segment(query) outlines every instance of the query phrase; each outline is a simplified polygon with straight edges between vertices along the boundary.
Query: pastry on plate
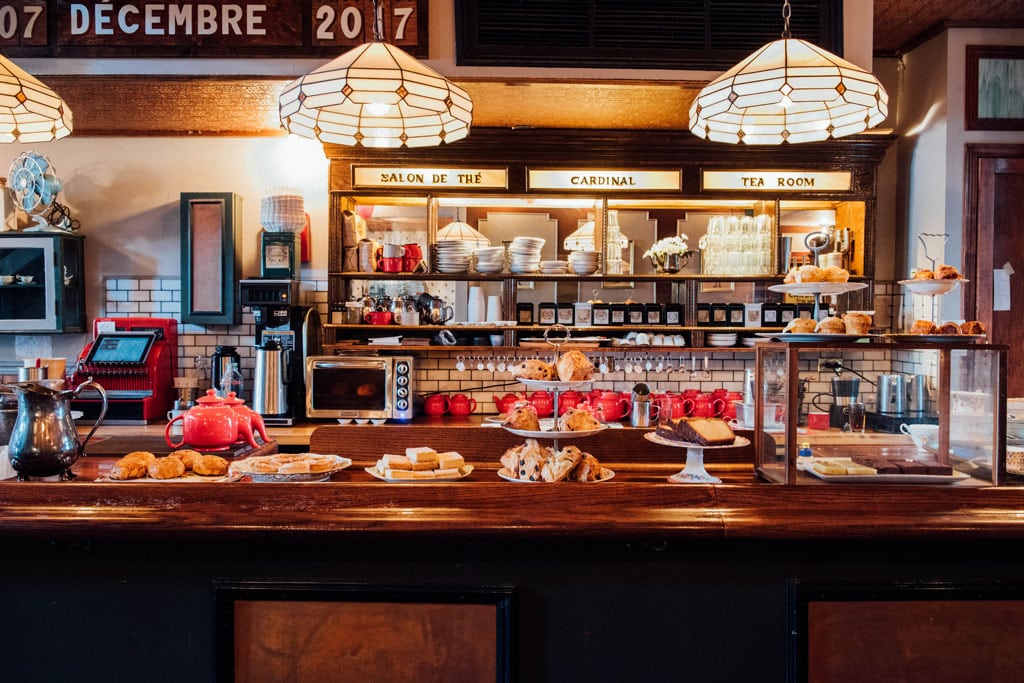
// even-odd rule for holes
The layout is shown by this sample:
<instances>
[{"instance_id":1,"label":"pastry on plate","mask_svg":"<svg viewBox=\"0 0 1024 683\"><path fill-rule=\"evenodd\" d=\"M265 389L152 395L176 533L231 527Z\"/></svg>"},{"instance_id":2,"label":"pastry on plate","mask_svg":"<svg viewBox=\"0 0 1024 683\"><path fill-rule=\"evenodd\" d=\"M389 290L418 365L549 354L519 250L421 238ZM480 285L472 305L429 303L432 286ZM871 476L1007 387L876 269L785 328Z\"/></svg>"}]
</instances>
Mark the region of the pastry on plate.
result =
<instances>
[{"instance_id":1,"label":"pastry on plate","mask_svg":"<svg viewBox=\"0 0 1024 683\"><path fill-rule=\"evenodd\" d=\"M529 431L540 431L540 425L537 413L534 407L529 405L514 408L510 410L503 423L503 426L515 429Z\"/></svg>"},{"instance_id":2,"label":"pastry on plate","mask_svg":"<svg viewBox=\"0 0 1024 683\"><path fill-rule=\"evenodd\" d=\"M841 267L832 265L831 266L827 266L823 269L824 281L834 283L841 283L848 282L850 275L849 271Z\"/></svg>"},{"instance_id":3,"label":"pastry on plate","mask_svg":"<svg viewBox=\"0 0 1024 683\"><path fill-rule=\"evenodd\" d=\"M539 359L527 359L513 367L511 371L513 376L521 379L549 381L555 379L555 372L551 365Z\"/></svg>"},{"instance_id":4,"label":"pastry on plate","mask_svg":"<svg viewBox=\"0 0 1024 683\"><path fill-rule=\"evenodd\" d=\"M824 281L825 277L824 271L816 265L809 265L800 266L797 273L797 282L805 283L816 282L820 282Z\"/></svg>"},{"instance_id":5,"label":"pastry on plate","mask_svg":"<svg viewBox=\"0 0 1024 683\"><path fill-rule=\"evenodd\" d=\"M933 321L926 320L916 320L911 327L910 334L921 335L926 335L937 334L938 328Z\"/></svg>"},{"instance_id":6,"label":"pastry on plate","mask_svg":"<svg viewBox=\"0 0 1024 683\"><path fill-rule=\"evenodd\" d=\"M868 334L872 324L872 320L871 316L865 313L855 312L849 312L843 315L843 320L846 333L859 335Z\"/></svg>"},{"instance_id":7,"label":"pastry on plate","mask_svg":"<svg viewBox=\"0 0 1024 683\"><path fill-rule=\"evenodd\" d=\"M525 481L542 481L541 471L550 453L550 448L540 446L537 440L528 438L524 444L509 449L501 456L500 461L504 468L516 478Z\"/></svg>"},{"instance_id":8,"label":"pastry on plate","mask_svg":"<svg viewBox=\"0 0 1024 683\"><path fill-rule=\"evenodd\" d=\"M558 418L557 425L558 431L587 431L601 428L601 423L589 412L585 410L574 408L568 408L564 414Z\"/></svg>"},{"instance_id":9,"label":"pastry on plate","mask_svg":"<svg viewBox=\"0 0 1024 683\"><path fill-rule=\"evenodd\" d=\"M229 464L227 460L217 455L202 455L194 461L192 469L195 474L205 476L222 476L228 474Z\"/></svg>"},{"instance_id":10,"label":"pastry on plate","mask_svg":"<svg viewBox=\"0 0 1024 683\"><path fill-rule=\"evenodd\" d=\"M817 326L817 324L814 320L807 318L795 318L789 322L783 330L784 333L800 333L805 334L810 333L814 333Z\"/></svg>"},{"instance_id":11,"label":"pastry on plate","mask_svg":"<svg viewBox=\"0 0 1024 683\"><path fill-rule=\"evenodd\" d=\"M570 445L564 447L558 451L544 463L541 469L541 477L546 482L556 482L565 479L569 474L583 459L583 453L578 447Z\"/></svg>"},{"instance_id":12,"label":"pastry on plate","mask_svg":"<svg viewBox=\"0 0 1024 683\"><path fill-rule=\"evenodd\" d=\"M987 332L985 325L979 321L966 321L960 325L961 334L968 335L985 335Z\"/></svg>"},{"instance_id":13,"label":"pastry on plate","mask_svg":"<svg viewBox=\"0 0 1024 683\"><path fill-rule=\"evenodd\" d=\"M602 478L602 467L596 457L589 453L583 452L581 461L572 469L567 477L567 480L583 482L598 481Z\"/></svg>"},{"instance_id":14,"label":"pastry on plate","mask_svg":"<svg viewBox=\"0 0 1024 683\"><path fill-rule=\"evenodd\" d=\"M137 479L145 477L147 473L147 462L138 458L130 458L126 456L117 461L112 465L108 477L113 480L126 480Z\"/></svg>"},{"instance_id":15,"label":"pastry on plate","mask_svg":"<svg viewBox=\"0 0 1024 683\"><path fill-rule=\"evenodd\" d=\"M913 273L913 279L918 280L929 280L934 279L935 275L933 271L928 269L920 269Z\"/></svg>"},{"instance_id":16,"label":"pastry on plate","mask_svg":"<svg viewBox=\"0 0 1024 683\"><path fill-rule=\"evenodd\" d=\"M559 380L563 382L582 381L590 380L594 372L594 368L593 364L585 354L578 350L569 350L563 354L556 362L556 370Z\"/></svg>"},{"instance_id":17,"label":"pastry on plate","mask_svg":"<svg viewBox=\"0 0 1024 683\"><path fill-rule=\"evenodd\" d=\"M182 461L185 467L186 471L192 471L195 461L202 457L201 453L195 450L189 449L182 449L170 453L169 456L174 457Z\"/></svg>"},{"instance_id":18,"label":"pastry on plate","mask_svg":"<svg viewBox=\"0 0 1024 683\"><path fill-rule=\"evenodd\" d=\"M827 317L817 323L817 325L814 331L821 334L846 334L846 325L843 320L837 317Z\"/></svg>"},{"instance_id":19,"label":"pastry on plate","mask_svg":"<svg viewBox=\"0 0 1024 683\"><path fill-rule=\"evenodd\" d=\"M954 280L962 278L959 272L954 266L946 264L940 264L935 270L934 279L947 280Z\"/></svg>"},{"instance_id":20,"label":"pastry on plate","mask_svg":"<svg viewBox=\"0 0 1024 683\"><path fill-rule=\"evenodd\" d=\"M957 323L951 322L945 322L938 327L937 334L946 335L960 335L961 333L960 327Z\"/></svg>"},{"instance_id":21,"label":"pastry on plate","mask_svg":"<svg viewBox=\"0 0 1024 683\"><path fill-rule=\"evenodd\" d=\"M672 419L657 426L656 433L671 440L707 446L731 445L735 440L735 435L726 421L720 418L686 417Z\"/></svg>"},{"instance_id":22,"label":"pastry on plate","mask_svg":"<svg viewBox=\"0 0 1024 683\"><path fill-rule=\"evenodd\" d=\"M156 460L156 456L152 452L139 450L130 452L124 456L121 460L125 461L132 460L136 460L148 466L151 463Z\"/></svg>"},{"instance_id":23,"label":"pastry on plate","mask_svg":"<svg viewBox=\"0 0 1024 683\"><path fill-rule=\"evenodd\" d=\"M148 465L147 470L149 476L155 479L171 479L180 477L185 474L185 465L181 460L175 457L163 457L157 459Z\"/></svg>"}]
</instances>

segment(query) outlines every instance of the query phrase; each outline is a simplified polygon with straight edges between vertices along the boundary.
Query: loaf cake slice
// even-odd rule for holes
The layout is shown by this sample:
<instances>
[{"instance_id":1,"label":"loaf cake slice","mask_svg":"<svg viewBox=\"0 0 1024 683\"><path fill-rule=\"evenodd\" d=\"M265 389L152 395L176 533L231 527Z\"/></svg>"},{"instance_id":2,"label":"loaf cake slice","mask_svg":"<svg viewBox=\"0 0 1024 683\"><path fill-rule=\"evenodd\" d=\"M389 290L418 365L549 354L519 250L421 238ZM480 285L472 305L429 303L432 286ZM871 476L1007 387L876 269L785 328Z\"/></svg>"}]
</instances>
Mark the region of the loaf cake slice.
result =
<instances>
[{"instance_id":1,"label":"loaf cake slice","mask_svg":"<svg viewBox=\"0 0 1024 683\"><path fill-rule=\"evenodd\" d=\"M667 430L659 430L662 436L666 436L671 439L706 446L712 446L731 445L735 440L735 435L725 420L717 418L691 417L673 418L666 426L671 425L671 434L666 434Z\"/></svg>"}]
</instances>

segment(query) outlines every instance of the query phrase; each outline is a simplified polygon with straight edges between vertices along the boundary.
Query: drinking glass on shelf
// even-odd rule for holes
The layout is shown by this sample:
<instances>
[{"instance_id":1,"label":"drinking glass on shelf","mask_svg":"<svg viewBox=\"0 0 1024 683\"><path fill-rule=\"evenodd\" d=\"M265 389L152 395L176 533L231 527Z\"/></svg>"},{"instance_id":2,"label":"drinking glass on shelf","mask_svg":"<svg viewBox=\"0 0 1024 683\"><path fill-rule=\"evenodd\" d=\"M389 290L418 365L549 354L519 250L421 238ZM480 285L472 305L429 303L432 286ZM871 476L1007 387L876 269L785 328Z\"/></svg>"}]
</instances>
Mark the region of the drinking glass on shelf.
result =
<instances>
[{"instance_id":1,"label":"drinking glass on shelf","mask_svg":"<svg viewBox=\"0 0 1024 683\"><path fill-rule=\"evenodd\" d=\"M854 433L864 433L866 424L866 407L864 402L854 402L843 409L848 418L848 423L850 431Z\"/></svg>"}]
</instances>

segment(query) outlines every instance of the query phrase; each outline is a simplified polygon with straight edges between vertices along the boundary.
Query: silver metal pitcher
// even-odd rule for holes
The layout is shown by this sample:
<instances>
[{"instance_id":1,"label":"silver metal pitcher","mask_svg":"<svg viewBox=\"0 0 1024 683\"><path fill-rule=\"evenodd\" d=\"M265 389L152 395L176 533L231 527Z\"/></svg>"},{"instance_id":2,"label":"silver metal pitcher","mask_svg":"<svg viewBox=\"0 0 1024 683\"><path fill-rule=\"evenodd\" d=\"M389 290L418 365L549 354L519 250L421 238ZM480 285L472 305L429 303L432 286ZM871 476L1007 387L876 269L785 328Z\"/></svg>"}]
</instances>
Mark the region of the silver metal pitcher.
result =
<instances>
[{"instance_id":1,"label":"silver metal pitcher","mask_svg":"<svg viewBox=\"0 0 1024 683\"><path fill-rule=\"evenodd\" d=\"M880 374L877 379L876 390L876 409L878 413L900 415L905 414L907 407L906 377L901 374Z\"/></svg>"},{"instance_id":2,"label":"silver metal pitcher","mask_svg":"<svg viewBox=\"0 0 1024 683\"><path fill-rule=\"evenodd\" d=\"M264 415L282 415L288 412L287 392L286 385L289 379L286 375L288 366L287 353L278 342L269 339L256 349L252 407L255 412Z\"/></svg>"},{"instance_id":3,"label":"silver metal pitcher","mask_svg":"<svg viewBox=\"0 0 1024 683\"><path fill-rule=\"evenodd\" d=\"M18 396L18 413L9 441L9 455L12 467L18 472L18 479L24 481L31 477L46 477L58 475L65 481L74 478L71 467L84 453L86 445L104 418L107 410L107 397L103 387L90 379L71 390L56 389L43 382L22 382L4 385ZM84 440L79 441L77 429L70 410L70 402L88 387L92 387L100 394L102 405L99 416Z\"/></svg>"}]
</instances>

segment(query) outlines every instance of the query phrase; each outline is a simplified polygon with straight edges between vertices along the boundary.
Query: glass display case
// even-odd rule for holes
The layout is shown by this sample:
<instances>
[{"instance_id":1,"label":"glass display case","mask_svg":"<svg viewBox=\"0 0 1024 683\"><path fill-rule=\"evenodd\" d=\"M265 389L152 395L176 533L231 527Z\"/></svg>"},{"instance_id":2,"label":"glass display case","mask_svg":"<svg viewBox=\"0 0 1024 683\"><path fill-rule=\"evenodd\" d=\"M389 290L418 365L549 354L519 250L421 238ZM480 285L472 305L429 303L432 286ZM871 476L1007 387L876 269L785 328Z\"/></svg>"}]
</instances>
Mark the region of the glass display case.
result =
<instances>
[{"instance_id":1,"label":"glass display case","mask_svg":"<svg viewBox=\"0 0 1024 683\"><path fill-rule=\"evenodd\" d=\"M84 237L72 233L34 232L0 232L0 333L47 332L85 332L84 288L83 275Z\"/></svg>"},{"instance_id":2,"label":"glass display case","mask_svg":"<svg viewBox=\"0 0 1024 683\"><path fill-rule=\"evenodd\" d=\"M883 335L856 341L770 341L757 345L754 396L757 406L775 405L776 425L765 424L764 410L755 410L755 464L758 475L771 482L786 484L903 484L977 486L1024 482L1024 470L1018 472L1006 463L1006 367L1008 346L967 342L954 336L942 341L917 342L906 335Z\"/></svg>"}]
</instances>

